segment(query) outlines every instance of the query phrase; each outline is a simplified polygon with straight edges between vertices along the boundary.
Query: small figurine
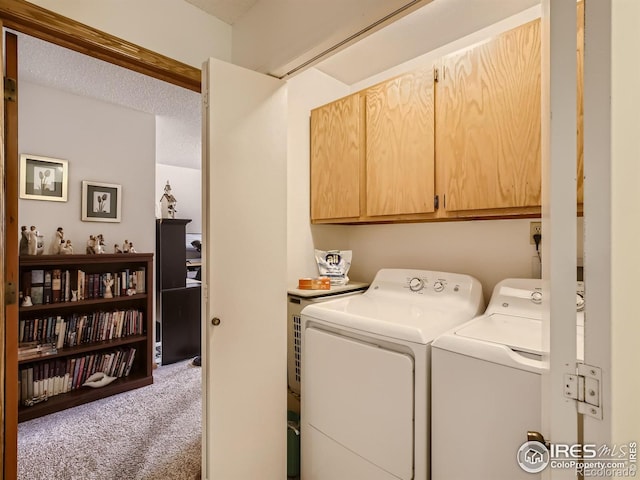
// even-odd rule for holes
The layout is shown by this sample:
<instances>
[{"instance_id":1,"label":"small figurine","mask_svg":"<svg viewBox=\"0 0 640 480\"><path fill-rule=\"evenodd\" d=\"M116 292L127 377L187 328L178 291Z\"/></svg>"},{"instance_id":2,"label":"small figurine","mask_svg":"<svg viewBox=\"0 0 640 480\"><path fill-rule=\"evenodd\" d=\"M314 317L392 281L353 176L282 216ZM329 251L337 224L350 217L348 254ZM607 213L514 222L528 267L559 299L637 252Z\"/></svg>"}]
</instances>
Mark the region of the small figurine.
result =
<instances>
[{"instance_id":1,"label":"small figurine","mask_svg":"<svg viewBox=\"0 0 640 480\"><path fill-rule=\"evenodd\" d=\"M119 244L114 244L114 253L118 254L119 253L123 253L122 249L120 248Z\"/></svg>"},{"instance_id":2,"label":"small figurine","mask_svg":"<svg viewBox=\"0 0 640 480\"><path fill-rule=\"evenodd\" d=\"M122 252L125 253L129 253L130 245L129 241L126 238L123 243Z\"/></svg>"},{"instance_id":3,"label":"small figurine","mask_svg":"<svg viewBox=\"0 0 640 480\"><path fill-rule=\"evenodd\" d=\"M64 232L62 227L58 227L53 241L51 245L51 254L62 254L62 247L64 246L65 242L64 236Z\"/></svg>"},{"instance_id":4,"label":"small figurine","mask_svg":"<svg viewBox=\"0 0 640 480\"><path fill-rule=\"evenodd\" d=\"M96 242L95 251L98 254L103 254L106 252L104 238L102 234L98 234L96 238Z\"/></svg>"},{"instance_id":5,"label":"small figurine","mask_svg":"<svg viewBox=\"0 0 640 480\"><path fill-rule=\"evenodd\" d=\"M22 226L21 229L21 236L19 246L19 254L22 255L28 255L29 253L29 244L28 246L29 238L29 233L26 226Z\"/></svg>"},{"instance_id":6,"label":"small figurine","mask_svg":"<svg viewBox=\"0 0 640 480\"><path fill-rule=\"evenodd\" d=\"M161 217L163 218L174 219L177 211L176 208L177 201L175 197L171 192L171 187L168 180L164 188L164 193L160 199L161 211Z\"/></svg>"},{"instance_id":7,"label":"small figurine","mask_svg":"<svg viewBox=\"0 0 640 480\"><path fill-rule=\"evenodd\" d=\"M40 232L36 230L36 255L42 255L44 252L44 235Z\"/></svg>"},{"instance_id":8,"label":"small figurine","mask_svg":"<svg viewBox=\"0 0 640 480\"><path fill-rule=\"evenodd\" d=\"M63 254L73 254L73 248L72 243L70 239L67 239L64 245L62 245L60 253Z\"/></svg>"},{"instance_id":9,"label":"small figurine","mask_svg":"<svg viewBox=\"0 0 640 480\"><path fill-rule=\"evenodd\" d=\"M112 276L111 278L111 274L107 274L105 280L104 278L103 282L105 289L104 288L103 298L113 298L112 290L112 286L114 282Z\"/></svg>"},{"instance_id":10,"label":"small figurine","mask_svg":"<svg viewBox=\"0 0 640 480\"><path fill-rule=\"evenodd\" d=\"M38 237L36 227L32 225L27 233L28 249L28 255L37 255Z\"/></svg>"},{"instance_id":11,"label":"small figurine","mask_svg":"<svg viewBox=\"0 0 640 480\"><path fill-rule=\"evenodd\" d=\"M134 248L133 243L129 243L129 246L128 253L137 253L135 249Z\"/></svg>"},{"instance_id":12,"label":"small figurine","mask_svg":"<svg viewBox=\"0 0 640 480\"><path fill-rule=\"evenodd\" d=\"M22 303L21 306L26 307L32 306L33 304L29 295L25 295Z\"/></svg>"},{"instance_id":13,"label":"small figurine","mask_svg":"<svg viewBox=\"0 0 640 480\"><path fill-rule=\"evenodd\" d=\"M76 302L78 301L77 294L78 291L76 290L72 290L71 293L71 302Z\"/></svg>"},{"instance_id":14,"label":"small figurine","mask_svg":"<svg viewBox=\"0 0 640 480\"><path fill-rule=\"evenodd\" d=\"M87 240L86 253L89 254L95 254L96 252L95 248L96 246L96 239L94 235L90 235L88 241Z\"/></svg>"}]
</instances>

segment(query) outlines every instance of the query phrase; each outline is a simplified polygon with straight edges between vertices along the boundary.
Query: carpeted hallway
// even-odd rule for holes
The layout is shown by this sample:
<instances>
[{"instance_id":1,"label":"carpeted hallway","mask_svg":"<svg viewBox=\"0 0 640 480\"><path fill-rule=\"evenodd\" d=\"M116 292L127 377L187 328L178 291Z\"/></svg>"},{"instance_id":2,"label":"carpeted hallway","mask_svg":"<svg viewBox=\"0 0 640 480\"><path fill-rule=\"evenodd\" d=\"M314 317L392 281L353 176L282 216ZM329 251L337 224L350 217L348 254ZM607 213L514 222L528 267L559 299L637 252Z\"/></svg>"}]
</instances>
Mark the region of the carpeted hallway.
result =
<instances>
[{"instance_id":1,"label":"carpeted hallway","mask_svg":"<svg viewBox=\"0 0 640 480\"><path fill-rule=\"evenodd\" d=\"M201 448L201 368L192 366L189 360L154 369L154 384L149 386L19 424L18 435L18 480L130 480L190 480L200 478Z\"/></svg>"}]
</instances>

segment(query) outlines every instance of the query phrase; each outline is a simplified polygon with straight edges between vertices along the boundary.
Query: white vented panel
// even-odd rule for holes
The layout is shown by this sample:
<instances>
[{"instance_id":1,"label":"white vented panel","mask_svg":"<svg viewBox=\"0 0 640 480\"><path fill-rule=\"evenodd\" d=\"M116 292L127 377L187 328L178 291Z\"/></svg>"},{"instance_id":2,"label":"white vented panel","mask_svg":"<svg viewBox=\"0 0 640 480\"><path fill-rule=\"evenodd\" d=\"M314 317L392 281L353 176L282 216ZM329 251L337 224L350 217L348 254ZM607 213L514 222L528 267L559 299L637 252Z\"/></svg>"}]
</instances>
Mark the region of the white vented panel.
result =
<instances>
[{"instance_id":1,"label":"white vented panel","mask_svg":"<svg viewBox=\"0 0 640 480\"><path fill-rule=\"evenodd\" d=\"M301 393L299 388L301 380L301 345L302 341L301 336L301 315L293 315L292 319L293 323L293 342L294 359L293 369L294 381L298 388L297 394Z\"/></svg>"}]
</instances>

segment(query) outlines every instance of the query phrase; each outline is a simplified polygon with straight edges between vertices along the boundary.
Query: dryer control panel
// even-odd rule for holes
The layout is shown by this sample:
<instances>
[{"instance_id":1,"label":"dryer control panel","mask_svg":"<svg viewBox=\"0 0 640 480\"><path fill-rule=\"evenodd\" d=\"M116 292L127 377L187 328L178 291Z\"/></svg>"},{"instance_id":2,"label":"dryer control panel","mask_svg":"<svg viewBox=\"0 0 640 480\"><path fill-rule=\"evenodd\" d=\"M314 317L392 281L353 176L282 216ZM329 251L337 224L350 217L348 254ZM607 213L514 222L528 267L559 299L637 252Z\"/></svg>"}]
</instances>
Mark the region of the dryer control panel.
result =
<instances>
[{"instance_id":1,"label":"dryer control panel","mask_svg":"<svg viewBox=\"0 0 640 480\"><path fill-rule=\"evenodd\" d=\"M422 293L424 294L425 290L431 290L436 293L440 293L445 291L449 287L451 288L453 292L459 292L461 288L460 283L454 281L452 286L449 286L450 280L446 278L434 278L430 279L427 277L419 277L415 277L407 278L406 286L411 292Z\"/></svg>"},{"instance_id":2,"label":"dryer control panel","mask_svg":"<svg viewBox=\"0 0 640 480\"><path fill-rule=\"evenodd\" d=\"M421 298L433 298L450 295L460 299L474 299L482 296L482 288L477 279L468 275L454 273L423 270L401 269L383 269L378 272L367 293L374 296L399 295L409 295L417 300Z\"/></svg>"},{"instance_id":3,"label":"dryer control panel","mask_svg":"<svg viewBox=\"0 0 640 480\"><path fill-rule=\"evenodd\" d=\"M518 316L542 319L543 303L542 281L538 279L505 279L497 284L492 295L486 314L501 313ZM583 312L585 304L584 295L584 283L578 280L576 288L576 312Z\"/></svg>"}]
</instances>

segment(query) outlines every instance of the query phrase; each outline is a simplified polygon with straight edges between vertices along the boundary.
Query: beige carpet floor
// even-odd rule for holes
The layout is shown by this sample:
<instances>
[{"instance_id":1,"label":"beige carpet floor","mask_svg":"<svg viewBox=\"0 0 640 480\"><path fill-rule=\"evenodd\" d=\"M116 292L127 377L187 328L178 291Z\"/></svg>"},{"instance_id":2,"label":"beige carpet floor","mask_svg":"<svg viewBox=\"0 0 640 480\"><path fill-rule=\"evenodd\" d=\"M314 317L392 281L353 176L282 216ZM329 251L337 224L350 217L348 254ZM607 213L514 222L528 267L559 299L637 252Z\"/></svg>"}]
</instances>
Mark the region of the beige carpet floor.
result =
<instances>
[{"instance_id":1,"label":"beige carpet floor","mask_svg":"<svg viewBox=\"0 0 640 480\"><path fill-rule=\"evenodd\" d=\"M160 367L154 371L154 384L145 387L19 424L18 435L18 480L190 480L200 478L201 450L201 369L191 365L190 360Z\"/></svg>"}]
</instances>

